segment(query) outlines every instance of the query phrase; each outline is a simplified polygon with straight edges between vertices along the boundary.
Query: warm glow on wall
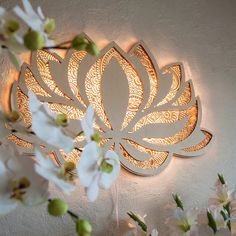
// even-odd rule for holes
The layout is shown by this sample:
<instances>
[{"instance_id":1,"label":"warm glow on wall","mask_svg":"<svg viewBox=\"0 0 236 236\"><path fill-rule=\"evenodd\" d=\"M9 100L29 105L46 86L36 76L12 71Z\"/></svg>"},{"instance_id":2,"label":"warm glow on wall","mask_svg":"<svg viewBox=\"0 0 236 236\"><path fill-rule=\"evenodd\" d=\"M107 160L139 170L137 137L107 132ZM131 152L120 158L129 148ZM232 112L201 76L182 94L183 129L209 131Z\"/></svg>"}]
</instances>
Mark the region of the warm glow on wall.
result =
<instances>
[{"instance_id":1,"label":"warm glow on wall","mask_svg":"<svg viewBox=\"0 0 236 236\"><path fill-rule=\"evenodd\" d=\"M159 69L153 57L144 43L137 43L127 54L113 42L96 57L92 57L83 51L69 51L64 59L50 52L40 50L32 54L31 65L24 65L18 82L14 83L12 91L12 98L11 105L19 111L23 120L27 125L31 125L31 116L28 106L27 90L32 90L42 102L48 102L51 110L57 113L65 113L71 120L69 131L75 133L80 130L78 123L72 121L82 118L88 104L92 104L95 109L97 117L96 127L103 136L103 145L107 148L113 148L119 154L122 165L131 172L141 175L152 175L156 174L165 167L173 155L185 157L203 154L212 137L209 132L200 128L201 118L201 106L199 98L195 97L191 81L185 81L183 65L179 63L169 65L162 69ZM27 152L30 152L32 146L27 137L13 135L9 138ZM71 153L53 153L59 164L65 160L71 160L75 161L79 159L79 153L76 149ZM77 147L83 147L84 142L83 137L77 137Z\"/></svg>"}]
</instances>

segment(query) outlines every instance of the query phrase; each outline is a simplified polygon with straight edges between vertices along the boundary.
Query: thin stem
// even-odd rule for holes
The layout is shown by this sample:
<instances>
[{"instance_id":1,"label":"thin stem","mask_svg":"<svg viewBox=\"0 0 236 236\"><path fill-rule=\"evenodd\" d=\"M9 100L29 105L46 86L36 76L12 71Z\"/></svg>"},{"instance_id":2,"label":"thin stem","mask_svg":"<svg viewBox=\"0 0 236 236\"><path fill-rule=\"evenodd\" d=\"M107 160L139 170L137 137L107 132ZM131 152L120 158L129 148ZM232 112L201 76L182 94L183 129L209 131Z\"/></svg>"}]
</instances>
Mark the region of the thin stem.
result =
<instances>
[{"instance_id":1,"label":"thin stem","mask_svg":"<svg viewBox=\"0 0 236 236\"><path fill-rule=\"evenodd\" d=\"M67 50L71 48L70 46L64 46L62 45L68 44L72 41L67 41L65 42L54 46L44 47L41 49L47 49L45 50L50 49L58 49ZM1 48L6 49L8 49L8 47L4 45L1 45Z\"/></svg>"},{"instance_id":2,"label":"thin stem","mask_svg":"<svg viewBox=\"0 0 236 236\"><path fill-rule=\"evenodd\" d=\"M72 211L68 210L67 212L71 217L74 222L78 221L79 217L74 213Z\"/></svg>"},{"instance_id":3,"label":"thin stem","mask_svg":"<svg viewBox=\"0 0 236 236\"><path fill-rule=\"evenodd\" d=\"M47 49L45 50L50 49L58 49L67 50L71 48L72 47L60 46L59 46L55 45L57 46L44 47L41 49Z\"/></svg>"}]
</instances>

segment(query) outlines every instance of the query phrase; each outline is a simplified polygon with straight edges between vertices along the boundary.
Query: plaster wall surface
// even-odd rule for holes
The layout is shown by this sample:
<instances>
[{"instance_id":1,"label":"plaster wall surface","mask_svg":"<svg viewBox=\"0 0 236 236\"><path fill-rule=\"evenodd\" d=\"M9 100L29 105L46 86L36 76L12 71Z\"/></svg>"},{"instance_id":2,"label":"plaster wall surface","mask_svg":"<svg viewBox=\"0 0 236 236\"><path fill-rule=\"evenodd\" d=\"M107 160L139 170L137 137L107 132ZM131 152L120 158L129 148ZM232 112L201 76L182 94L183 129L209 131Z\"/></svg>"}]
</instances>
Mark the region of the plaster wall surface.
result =
<instances>
[{"instance_id":1,"label":"plaster wall surface","mask_svg":"<svg viewBox=\"0 0 236 236\"><path fill-rule=\"evenodd\" d=\"M55 35L58 42L69 39L79 32L86 32L101 48L113 40L125 50L135 42L141 39L145 41L154 55L160 67L179 61L183 62L186 72L186 79L192 79L195 89L195 93L201 97L203 113L202 126L212 131L215 137L210 150L203 156L195 158L173 158L168 167L158 176L145 178L133 175L123 169L116 185L110 191L102 192L95 203L89 204L82 188L78 186L77 190L70 196L64 196L51 185L52 196L66 197L72 210L91 221L94 227L94 235L121 235L126 229L127 211L134 211L142 215L147 213L147 221L151 228L157 227L161 235L166 235L167 226L163 223L171 212L167 206L171 201L171 194L177 192L181 195L187 206L196 206L204 208L207 206L207 200L213 193L210 188L214 183L217 173L223 173L231 186L236 184L236 121L235 117L236 85L236 0L178 0L174 1L168 0L115 0L56 0L31 0L34 7L41 6L46 16L55 18L57 25ZM55 235L59 236L74 235L74 225L69 217L55 218L48 216L45 205L28 209L20 208L8 215L0 218L0 236L42 236ZM5 57L1 56L0 63L1 89L3 87L7 78L11 76ZM114 205L116 187L118 191L119 229L117 229ZM0 5L10 9L21 2L16 0L0 0Z\"/></svg>"}]
</instances>

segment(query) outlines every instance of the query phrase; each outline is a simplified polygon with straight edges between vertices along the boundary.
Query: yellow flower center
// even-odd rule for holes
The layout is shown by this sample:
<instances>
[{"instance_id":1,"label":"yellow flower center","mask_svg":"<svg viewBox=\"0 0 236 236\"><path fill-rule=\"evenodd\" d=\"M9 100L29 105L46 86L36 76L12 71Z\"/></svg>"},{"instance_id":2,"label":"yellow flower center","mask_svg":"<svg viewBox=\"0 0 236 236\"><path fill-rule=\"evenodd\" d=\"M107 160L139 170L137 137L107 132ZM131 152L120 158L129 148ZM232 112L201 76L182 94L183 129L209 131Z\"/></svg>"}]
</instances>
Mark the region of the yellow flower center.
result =
<instances>
[{"instance_id":1,"label":"yellow flower center","mask_svg":"<svg viewBox=\"0 0 236 236\"><path fill-rule=\"evenodd\" d=\"M11 198L14 199L18 200L19 201L23 201L23 196L25 195L26 191L30 186L31 184L27 177L23 177L17 180L15 180L12 182L11 193Z\"/></svg>"}]
</instances>

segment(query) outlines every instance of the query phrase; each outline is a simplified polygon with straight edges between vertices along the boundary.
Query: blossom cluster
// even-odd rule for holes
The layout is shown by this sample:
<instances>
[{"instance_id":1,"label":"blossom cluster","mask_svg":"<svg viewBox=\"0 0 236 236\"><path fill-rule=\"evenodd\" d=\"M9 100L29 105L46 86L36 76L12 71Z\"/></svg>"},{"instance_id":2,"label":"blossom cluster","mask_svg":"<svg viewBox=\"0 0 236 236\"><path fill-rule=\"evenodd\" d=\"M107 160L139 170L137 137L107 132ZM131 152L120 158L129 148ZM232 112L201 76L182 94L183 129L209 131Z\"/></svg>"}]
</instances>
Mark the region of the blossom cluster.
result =
<instances>
[{"instance_id":1,"label":"blossom cluster","mask_svg":"<svg viewBox=\"0 0 236 236\"><path fill-rule=\"evenodd\" d=\"M171 216L166 219L166 223L168 230L168 235L175 236L191 236L214 235L214 234L221 235L225 235L229 233L232 235L236 235L236 197L235 195L236 191L234 188L230 188L225 180L223 175L219 174L213 189L215 193L215 196L208 199L208 206L206 210L203 210L195 208L191 208L189 209L184 206L183 202L178 194L173 194L173 198L175 205L172 205L171 208L174 212ZM127 213L135 223L133 227L133 235L139 236L148 235L152 236L154 235L158 235L157 231L155 230L148 234L147 225L145 222L144 217L140 217L139 215L132 212Z\"/></svg>"},{"instance_id":2,"label":"blossom cluster","mask_svg":"<svg viewBox=\"0 0 236 236\"><path fill-rule=\"evenodd\" d=\"M40 49L66 49L73 48L77 50L84 50L93 55L98 54L99 50L95 43L89 41L84 37L79 36L75 36L71 41L64 42L56 45L52 35L55 29L56 24L54 19L45 17L40 6L35 11L28 0L22 0L23 5L23 9L18 5L13 8L12 11L8 11L4 8L0 6L0 53L2 49L6 51L13 65L19 70L22 64L19 56L22 52L33 51ZM27 29L25 32L25 28Z\"/></svg>"},{"instance_id":3,"label":"blossom cluster","mask_svg":"<svg viewBox=\"0 0 236 236\"><path fill-rule=\"evenodd\" d=\"M80 184L86 188L87 196L90 201L95 201L98 196L99 188L109 189L118 176L120 171L120 163L117 155L113 150L104 151L99 144L101 139L100 135L94 129L94 110L90 105L81 121L82 132L86 139L86 143L81 153L79 163L67 162L63 166L58 166L50 157L50 150L62 150L65 152L70 152L75 148L74 137L71 137L66 134L66 128L69 121L64 114L55 114L50 111L47 103L41 103L33 92L29 90L29 106L32 117L32 127L24 127L21 123L20 117L16 111L12 111L7 113L0 111L0 137L1 141L0 150L0 173L1 177L0 184L0 214L5 214L11 212L20 204L27 205L37 205L48 201L49 195L48 187L50 182L55 184L63 193L70 194L75 190L77 177L79 178ZM9 141L8 136L12 133L20 133L30 136L34 146L34 156L30 157L25 153L18 150L17 146ZM51 215L57 216L67 213L67 208L64 203L57 199L56 201L49 200L48 210ZM58 203L59 207L54 204Z\"/></svg>"},{"instance_id":4,"label":"blossom cluster","mask_svg":"<svg viewBox=\"0 0 236 236\"><path fill-rule=\"evenodd\" d=\"M46 202L48 203L48 213L54 216L61 216L67 213L71 216L76 225L76 231L79 235L88 236L92 233L92 228L89 222L80 218L68 209L68 205L64 200L56 198L50 200L49 183L55 184L60 190L66 194L71 194L76 188L76 179L80 179L80 184L85 187L89 201L95 201L98 196L100 188L105 189L109 189L118 176L120 171L120 163L117 154L111 150L103 150L100 144L102 138L99 133L94 130L94 112L92 107L88 106L86 115L78 124L81 128L81 132L77 135L68 135L67 128L69 121L65 114L54 114L49 108L47 103L41 103L35 94L31 91L28 92L29 102L29 107L32 118L32 123L31 127L25 127L19 114L15 111L6 112L0 108L0 215L4 215L16 209L18 205L34 206ZM22 66L19 55L24 52L42 49L73 49L86 51L92 55L98 54L99 50L96 44L81 36L75 36L72 40L55 45L52 35L56 25L54 19L45 17L40 6L35 11L28 0L22 0L23 8L17 5L10 12L0 6L0 53L7 52L9 58L14 66L18 69ZM14 134L28 136L32 142L34 152L30 155L25 153L16 145L9 141L9 137ZM67 162L59 166L51 157L54 152L63 152L68 153L73 151L76 148L80 153L80 159L78 163L71 162ZM85 136L86 142L82 149L77 148L75 140L80 135Z\"/></svg>"}]
</instances>

